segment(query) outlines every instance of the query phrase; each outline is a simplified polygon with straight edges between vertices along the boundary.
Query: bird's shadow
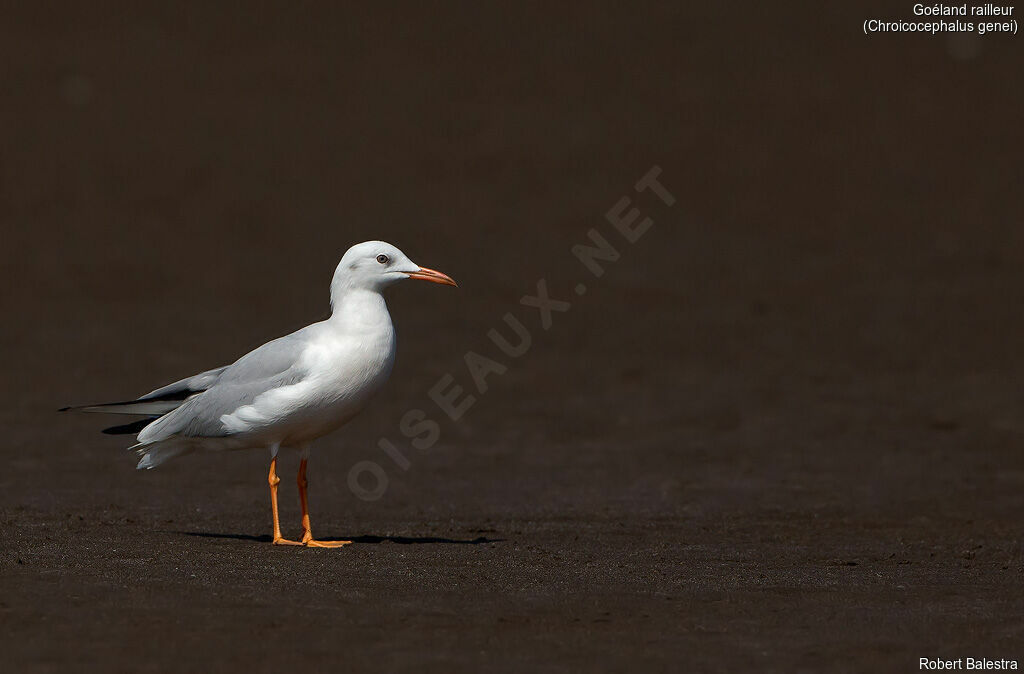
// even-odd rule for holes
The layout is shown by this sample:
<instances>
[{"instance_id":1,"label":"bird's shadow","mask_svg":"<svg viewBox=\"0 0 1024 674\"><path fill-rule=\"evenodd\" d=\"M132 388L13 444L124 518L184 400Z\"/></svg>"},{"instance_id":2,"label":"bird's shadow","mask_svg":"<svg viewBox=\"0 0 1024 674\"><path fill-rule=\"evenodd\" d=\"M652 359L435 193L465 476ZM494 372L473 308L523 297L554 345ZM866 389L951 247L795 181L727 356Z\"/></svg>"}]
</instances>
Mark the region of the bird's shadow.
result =
<instances>
[{"instance_id":1,"label":"bird's shadow","mask_svg":"<svg viewBox=\"0 0 1024 674\"><path fill-rule=\"evenodd\" d=\"M327 537L318 539L324 541L334 541L345 540L360 544L370 544L393 543L402 545L421 544L476 545L501 542L506 539L494 538L489 538L481 536L473 539L456 539L441 537L416 537L363 535L361 536L337 537ZM175 534L197 537L238 540L268 543L274 539L268 535L256 535L225 533L207 532L174 531Z\"/></svg>"}]
</instances>

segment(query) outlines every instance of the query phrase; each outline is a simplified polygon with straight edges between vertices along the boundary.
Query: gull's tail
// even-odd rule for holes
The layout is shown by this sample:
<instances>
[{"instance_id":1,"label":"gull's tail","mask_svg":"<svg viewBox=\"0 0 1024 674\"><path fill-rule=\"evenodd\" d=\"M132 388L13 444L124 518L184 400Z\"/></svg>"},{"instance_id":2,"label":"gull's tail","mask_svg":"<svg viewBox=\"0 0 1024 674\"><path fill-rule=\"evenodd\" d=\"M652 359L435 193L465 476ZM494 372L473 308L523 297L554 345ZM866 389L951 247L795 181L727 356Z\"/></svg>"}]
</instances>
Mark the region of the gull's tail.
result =
<instances>
[{"instance_id":1,"label":"gull's tail","mask_svg":"<svg viewBox=\"0 0 1024 674\"><path fill-rule=\"evenodd\" d=\"M172 437L166 440L148 443L143 442L132 446L129 450L134 451L140 458L137 469L151 469L169 460L194 451L195 447L189 438L177 437Z\"/></svg>"},{"instance_id":2,"label":"gull's tail","mask_svg":"<svg viewBox=\"0 0 1024 674\"><path fill-rule=\"evenodd\" d=\"M72 411L139 416L144 417L124 424L110 426L101 431L106 434L118 435L125 434L140 434L151 424L183 405L189 398L210 388L227 367L221 367L201 373L157 389L135 400L62 408L58 411ZM131 447L141 458L138 468L151 468L171 458L192 450L187 441L176 442L170 439L146 443L144 438L140 438L143 442Z\"/></svg>"}]
</instances>

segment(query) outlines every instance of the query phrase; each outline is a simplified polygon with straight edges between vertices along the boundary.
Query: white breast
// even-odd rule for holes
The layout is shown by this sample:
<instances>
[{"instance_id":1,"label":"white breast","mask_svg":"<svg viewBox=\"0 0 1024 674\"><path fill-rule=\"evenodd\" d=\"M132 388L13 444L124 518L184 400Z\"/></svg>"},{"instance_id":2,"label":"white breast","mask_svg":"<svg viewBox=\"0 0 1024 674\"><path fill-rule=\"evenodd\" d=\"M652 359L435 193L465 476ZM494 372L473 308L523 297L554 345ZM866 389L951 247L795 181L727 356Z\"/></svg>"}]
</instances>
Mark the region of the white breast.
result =
<instances>
[{"instance_id":1,"label":"white breast","mask_svg":"<svg viewBox=\"0 0 1024 674\"><path fill-rule=\"evenodd\" d=\"M256 397L251 403L220 419L233 432L250 433L289 445L301 444L330 433L354 417L386 382L392 369L395 352L395 332L385 305L379 294L373 294L380 302L366 301L347 312L320 323L300 356L299 369L304 374L299 381L267 391Z\"/></svg>"}]
</instances>

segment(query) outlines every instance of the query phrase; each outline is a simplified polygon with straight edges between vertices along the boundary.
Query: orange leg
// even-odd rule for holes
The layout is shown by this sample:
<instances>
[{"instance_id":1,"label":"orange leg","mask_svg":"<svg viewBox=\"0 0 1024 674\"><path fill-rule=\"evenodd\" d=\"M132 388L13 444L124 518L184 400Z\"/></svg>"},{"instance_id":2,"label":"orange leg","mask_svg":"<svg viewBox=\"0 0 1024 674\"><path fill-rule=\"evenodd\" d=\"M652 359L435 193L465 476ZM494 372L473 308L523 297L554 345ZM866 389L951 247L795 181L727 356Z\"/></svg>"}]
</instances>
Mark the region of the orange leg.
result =
<instances>
[{"instance_id":1,"label":"orange leg","mask_svg":"<svg viewBox=\"0 0 1024 674\"><path fill-rule=\"evenodd\" d=\"M314 539L311 530L307 499L307 480L306 476L307 458L301 458L297 479L300 496L302 512L302 523L304 534L301 543L309 547L337 548L351 543L351 541L319 541Z\"/></svg>"},{"instance_id":2,"label":"orange leg","mask_svg":"<svg viewBox=\"0 0 1024 674\"><path fill-rule=\"evenodd\" d=\"M276 455L271 459L268 478L268 482L270 486L273 517L273 545L302 545L302 543L282 538L279 521L279 517L277 491L280 480L276 473L276 464L277 458Z\"/></svg>"}]
</instances>

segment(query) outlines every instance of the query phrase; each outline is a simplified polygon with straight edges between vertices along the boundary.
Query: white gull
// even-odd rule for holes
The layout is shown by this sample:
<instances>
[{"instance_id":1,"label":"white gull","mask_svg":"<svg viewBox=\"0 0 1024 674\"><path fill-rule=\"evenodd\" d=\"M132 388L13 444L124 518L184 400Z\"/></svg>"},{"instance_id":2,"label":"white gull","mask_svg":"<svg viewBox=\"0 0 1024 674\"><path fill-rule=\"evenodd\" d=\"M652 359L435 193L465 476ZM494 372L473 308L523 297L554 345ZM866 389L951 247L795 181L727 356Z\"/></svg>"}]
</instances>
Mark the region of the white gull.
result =
<instances>
[{"instance_id":1,"label":"white gull","mask_svg":"<svg viewBox=\"0 0 1024 674\"><path fill-rule=\"evenodd\" d=\"M318 541L312 537L308 513L306 469L311 443L345 424L357 414L386 381L391 371L395 352L395 331L381 291L407 277L455 286L455 282L445 274L415 264L395 246L378 240L353 245L342 257L331 282L331 317L260 346L230 365L203 372L155 390L133 401L69 408L87 412L144 415L139 421L106 429L105 433L137 433L137 444L130 447L141 457L137 468L151 469L175 457L198 450L268 448L271 456L269 476L273 521L273 544L318 547L340 547L350 541ZM298 542L282 538L278 515L276 461L281 447L296 448L301 453L298 481L302 510L303 537Z\"/></svg>"}]
</instances>

